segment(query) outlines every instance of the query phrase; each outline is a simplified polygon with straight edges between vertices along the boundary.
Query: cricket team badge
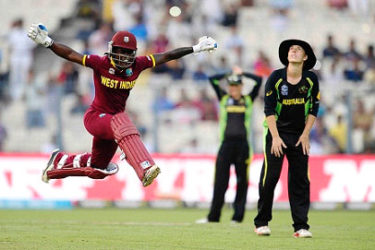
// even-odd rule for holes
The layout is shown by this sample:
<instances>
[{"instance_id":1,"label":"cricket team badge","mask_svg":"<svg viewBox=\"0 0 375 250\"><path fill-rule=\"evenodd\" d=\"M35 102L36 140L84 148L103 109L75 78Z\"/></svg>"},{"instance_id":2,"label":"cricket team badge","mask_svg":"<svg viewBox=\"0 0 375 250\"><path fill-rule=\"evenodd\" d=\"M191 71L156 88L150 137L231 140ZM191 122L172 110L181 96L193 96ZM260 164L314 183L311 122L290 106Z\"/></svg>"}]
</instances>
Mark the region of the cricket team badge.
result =
<instances>
[{"instance_id":1,"label":"cricket team badge","mask_svg":"<svg viewBox=\"0 0 375 250\"><path fill-rule=\"evenodd\" d=\"M288 95L288 86L286 85L282 85L281 88L281 95L286 96Z\"/></svg>"}]
</instances>

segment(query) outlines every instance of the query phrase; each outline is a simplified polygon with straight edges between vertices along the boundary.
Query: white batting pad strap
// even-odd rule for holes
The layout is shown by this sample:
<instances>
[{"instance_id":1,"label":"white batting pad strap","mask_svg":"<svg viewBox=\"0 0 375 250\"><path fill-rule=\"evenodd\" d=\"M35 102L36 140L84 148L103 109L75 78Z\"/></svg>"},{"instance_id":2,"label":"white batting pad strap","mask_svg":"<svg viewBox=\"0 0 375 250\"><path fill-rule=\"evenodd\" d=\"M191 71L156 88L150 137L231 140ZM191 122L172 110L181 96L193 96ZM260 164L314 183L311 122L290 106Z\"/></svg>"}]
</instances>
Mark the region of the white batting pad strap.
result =
<instances>
[{"instance_id":1,"label":"white batting pad strap","mask_svg":"<svg viewBox=\"0 0 375 250\"><path fill-rule=\"evenodd\" d=\"M121 153L122 152L120 156L120 160L122 161L126 159L126 155L121 149Z\"/></svg>"},{"instance_id":2,"label":"white batting pad strap","mask_svg":"<svg viewBox=\"0 0 375 250\"><path fill-rule=\"evenodd\" d=\"M64 165L68 157L68 156L66 153L65 156L64 154L58 163L57 168L57 169L61 169Z\"/></svg>"},{"instance_id":3,"label":"white batting pad strap","mask_svg":"<svg viewBox=\"0 0 375 250\"><path fill-rule=\"evenodd\" d=\"M87 166L91 166L91 156L90 156L87 161Z\"/></svg>"},{"instance_id":4,"label":"white batting pad strap","mask_svg":"<svg viewBox=\"0 0 375 250\"><path fill-rule=\"evenodd\" d=\"M80 162L82 154L79 154L75 156L73 160L73 168L80 168L81 166L80 167Z\"/></svg>"}]
</instances>

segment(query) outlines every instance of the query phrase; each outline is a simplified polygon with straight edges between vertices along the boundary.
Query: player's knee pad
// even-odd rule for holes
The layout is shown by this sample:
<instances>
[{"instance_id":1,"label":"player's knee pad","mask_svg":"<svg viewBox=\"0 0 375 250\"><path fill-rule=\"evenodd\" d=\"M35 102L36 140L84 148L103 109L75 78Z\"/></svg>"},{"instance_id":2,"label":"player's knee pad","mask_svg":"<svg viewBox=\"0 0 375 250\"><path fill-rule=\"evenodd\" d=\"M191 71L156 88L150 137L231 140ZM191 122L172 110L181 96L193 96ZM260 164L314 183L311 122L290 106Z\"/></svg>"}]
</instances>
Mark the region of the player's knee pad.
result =
<instances>
[{"instance_id":1,"label":"player's knee pad","mask_svg":"<svg viewBox=\"0 0 375 250\"><path fill-rule=\"evenodd\" d=\"M126 113L120 113L113 116L111 122L111 128L113 132L116 141L119 143L127 136L134 135L140 135L137 129L130 119Z\"/></svg>"},{"instance_id":2,"label":"player's knee pad","mask_svg":"<svg viewBox=\"0 0 375 250\"><path fill-rule=\"evenodd\" d=\"M112 117L111 123L111 127L115 138L119 146L125 154L125 157L127 161L135 170L138 176L141 181L143 179L145 170L149 168L155 164L153 160L145 147L141 141L139 132L129 118L126 113L119 113Z\"/></svg>"}]
</instances>

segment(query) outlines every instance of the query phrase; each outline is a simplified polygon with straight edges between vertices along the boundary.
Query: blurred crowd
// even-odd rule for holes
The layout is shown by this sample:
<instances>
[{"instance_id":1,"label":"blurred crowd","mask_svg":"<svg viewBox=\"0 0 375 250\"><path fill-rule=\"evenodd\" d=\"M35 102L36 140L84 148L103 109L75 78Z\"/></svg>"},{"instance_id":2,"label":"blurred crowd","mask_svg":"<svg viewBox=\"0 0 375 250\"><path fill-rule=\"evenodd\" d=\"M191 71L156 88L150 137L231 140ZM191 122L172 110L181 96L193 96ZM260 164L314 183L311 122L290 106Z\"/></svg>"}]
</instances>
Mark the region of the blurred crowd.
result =
<instances>
[{"instance_id":1,"label":"blurred crowd","mask_svg":"<svg viewBox=\"0 0 375 250\"><path fill-rule=\"evenodd\" d=\"M251 51L255 55L251 61L245 56L247 45L240 31L241 8L255 8L259 1L245 0L220 1L216 0L164 0L154 1L132 0L79 0L71 19L77 21L83 21L92 25L77 25L74 41L79 43L79 53L103 55L114 32L121 30L128 30L136 35L138 42L138 55L161 52L182 46L188 46L194 44L200 36L205 34L222 38L219 49L226 52L218 53L214 61L209 57L200 56L188 57L153 69L148 80L150 86L155 79L163 79L167 81L157 86L152 86L153 96L151 104L147 108L150 115L154 115L161 126L180 126L181 123L193 125L199 123L217 124L218 116L218 103L209 87L207 78L211 74L229 71L233 66L237 65L266 79L279 64L265 50ZM314 69L321 82L322 102L317 121L311 134L312 154L349 153L375 153L375 106L365 102L375 96L375 65L374 44L359 44L367 50L361 51L357 46L361 41L360 37L352 37L344 50L335 44L335 31L327 35L326 44L313 44L320 63ZM31 40L27 38L22 18L13 21L7 38L9 50L9 60L7 70L3 70L0 74L0 151L7 151L6 142L11 139L7 130L15 129L7 126L7 121L2 114L6 107L16 102L22 102L25 107L24 122L26 130L42 129L48 126L48 117L56 115L61 104L61 98L68 97L74 100L69 109L69 116L82 116L92 100L93 94L91 71L69 62L62 62L57 71L47 73L47 77L38 77L39 71L32 62L40 55ZM270 0L266 3L272 13L270 17L275 32L284 32L296 2L292 0ZM354 18L372 15L369 1L341 0L328 0L325 6L333 11L350 11ZM175 152L195 152L207 153L199 145L204 135L199 135L181 145ZM140 120L138 112L130 108L129 112L143 135L159 132ZM364 87L364 92L341 92L344 83L350 89ZM261 125L256 125L254 140L261 141ZM49 143L57 144L56 139L58 132L53 132ZM182 12L171 12L171 6L178 6ZM257 101L259 109L263 109L261 96ZM263 117L259 116L254 122L261 124ZM256 152L261 152L261 146L255 146ZM46 152L56 145L47 145ZM219 37L224 30L227 35ZM173 83L176 88L168 87ZM375 16L372 25L374 29Z\"/></svg>"}]
</instances>

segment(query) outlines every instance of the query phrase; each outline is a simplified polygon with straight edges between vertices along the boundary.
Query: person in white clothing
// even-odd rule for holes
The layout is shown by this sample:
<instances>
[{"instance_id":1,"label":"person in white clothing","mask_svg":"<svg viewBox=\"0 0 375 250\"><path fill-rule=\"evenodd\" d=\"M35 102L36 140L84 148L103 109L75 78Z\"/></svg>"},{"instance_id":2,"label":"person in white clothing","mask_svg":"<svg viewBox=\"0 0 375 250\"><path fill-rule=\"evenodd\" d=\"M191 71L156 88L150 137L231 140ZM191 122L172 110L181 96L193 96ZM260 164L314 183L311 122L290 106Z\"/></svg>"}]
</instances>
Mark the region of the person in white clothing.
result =
<instances>
[{"instance_id":1,"label":"person in white clothing","mask_svg":"<svg viewBox=\"0 0 375 250\"><path fill-rule=\"evenodd\" d=\"M23 19L17 19L12 24L12 28L9 34L8 40L10 49L10 75L9 84L10 94L13 100L18 100L22 97L24 89L27 79L28 73L30 69L33 56L33 49L35 46L33 42L27 37L27 33L23 29Z\"/></svg>"}]
</instances>

